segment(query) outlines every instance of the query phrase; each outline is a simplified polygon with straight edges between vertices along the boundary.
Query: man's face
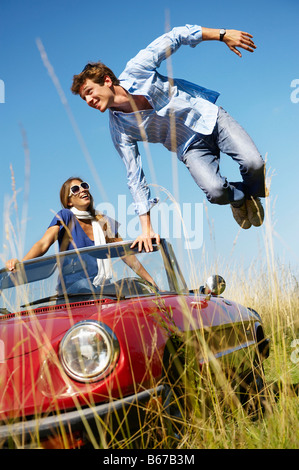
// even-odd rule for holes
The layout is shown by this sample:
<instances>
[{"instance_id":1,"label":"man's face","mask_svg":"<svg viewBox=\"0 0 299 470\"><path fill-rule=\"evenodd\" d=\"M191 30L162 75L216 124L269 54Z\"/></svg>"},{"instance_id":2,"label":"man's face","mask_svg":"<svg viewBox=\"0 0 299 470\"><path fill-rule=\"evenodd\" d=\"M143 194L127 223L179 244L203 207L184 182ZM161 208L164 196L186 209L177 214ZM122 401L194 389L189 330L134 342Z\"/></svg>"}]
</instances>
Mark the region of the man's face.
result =
<instances>
[{"instance_id":1,"label":"man's face","mask_svg":"<svg viewBox=\"0 0 299 470\"><path fill-rule=\"evenodd\" d=\"M81 98L85 100L89 106L103 112L108 108L112 106L114 102L114 96L112 83L111 79L107 76L103 85L98 84L89 79L83 84L80 90L80 94Z\"/></svg>"}]
</instances>

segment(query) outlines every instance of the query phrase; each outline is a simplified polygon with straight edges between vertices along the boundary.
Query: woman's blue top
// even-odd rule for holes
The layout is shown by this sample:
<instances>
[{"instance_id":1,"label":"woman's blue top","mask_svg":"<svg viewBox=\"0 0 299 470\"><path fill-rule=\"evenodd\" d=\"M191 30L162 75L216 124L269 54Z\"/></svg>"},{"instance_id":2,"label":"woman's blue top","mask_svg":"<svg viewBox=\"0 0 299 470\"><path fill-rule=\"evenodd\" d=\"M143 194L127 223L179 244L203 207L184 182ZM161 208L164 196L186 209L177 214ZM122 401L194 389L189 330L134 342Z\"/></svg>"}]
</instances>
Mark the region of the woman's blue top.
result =
<instances>
[{"instance_id":1,"label":"woman's blue top","mask_svg":"<svg viewBox=\"0 0 299 470\"><path fill-rule=\"evenodd\" d=\"M55 215L50 224L49 227L59 225L60 227L58 237L59 251L66 251L85 247L94 246L94 241L88 237L80 225L75 215L68 209L62 209ZM76 283L86 277L82 268L78 265L76 270L75 262L81 264L81 260L67 262L67 258L64 262L62 272L68 273L63 276L66 289L67 291L76 281ZM97 259L85 253L81 258L85 263L85 268L91 281L97 275L98 271ZM109 222L110 233L113 237L117 236L118 228L119 224L117 222L105 215L105 223ZM62 288L59 281L58 289L58 293L62 293ZM68 227L72 238L70 238L65 227ZM71 263L74 266L70 266Z\"/></svg>"}]
</instances>

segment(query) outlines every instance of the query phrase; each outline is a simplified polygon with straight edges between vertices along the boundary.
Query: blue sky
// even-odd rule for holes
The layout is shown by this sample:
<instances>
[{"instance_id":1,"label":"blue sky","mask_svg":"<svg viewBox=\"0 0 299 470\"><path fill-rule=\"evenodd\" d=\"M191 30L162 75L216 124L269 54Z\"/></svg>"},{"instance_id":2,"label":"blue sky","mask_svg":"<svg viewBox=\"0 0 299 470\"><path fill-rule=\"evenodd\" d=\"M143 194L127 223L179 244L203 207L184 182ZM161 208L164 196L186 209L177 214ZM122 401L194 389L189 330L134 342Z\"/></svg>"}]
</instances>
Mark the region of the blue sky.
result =
<instances>
[{"instance_id":1,"label":"blue sky","mask_svg":"<svg viewBox=\"0 0 299 470\"><path fill-rule=\"evenodd\" d=\"M238 29L252 33L258 49L252 54L243 51L241 60L220 42L206 42L193 49L183 46L171 58L172 76L186 79L220 92L219 102L248 132L267 161L267 167L271 180L271 194L267 204L267 222L263 227L240 231L231 214L230 208L210 205L189 174L188 170L160 145L149 145L149 152L158 185L177 195L180 205L186 204L194 211L203 209L202 225L202 243L191 252L199 267L203 256L208 256L210 262L219 258L223 264L235 262L246 269L254 259L263 259L270 234L273 240L275 257L296 271L298 264L298 223L299 115L299 84L291 88L292 81L299 79L298 56L298 27L299 5L297 0L253 0L249 3L236 0L192 1L156 0L146 3L138 1L108 3L99 1L57 0L1 0L0 31L0 123L1 187L0 204L2 220L0 235L1 267L5 259L14 255L15 239L19 250L16 254L20 257L43 235L55 211L60 210L59 191L62 182L72 175L80 175L91 184L95 203L109 202L116 212L116 217L134 226L134 219L128 207L132 200L127 188L124 167L111 142L108 127L108 116L91 109L79 98L70 92L72 78L89 61L101 60L119 75L130 58L170 27L193 23L208 27ZM39 38L68 104L64 104L43 62L36 42ZM232 180L239 175L237 166L224 154L221 158L221 172ZM186 270L186 250L170 230L169 235ZM145 149L141 144L140 149L148 182L153 183ZM121 211L118 195L122 195L127 205L127 218ZM11 221L16 234L7 234L6 219ZM13 199L11 168L17 192L16 206ZM175 189L173 167L178 173L178 194ZM161 201L168 203L165 192L160 192ZM166 65L162 65L160 73L167 73Z\"/></svg>"}]
</instances>

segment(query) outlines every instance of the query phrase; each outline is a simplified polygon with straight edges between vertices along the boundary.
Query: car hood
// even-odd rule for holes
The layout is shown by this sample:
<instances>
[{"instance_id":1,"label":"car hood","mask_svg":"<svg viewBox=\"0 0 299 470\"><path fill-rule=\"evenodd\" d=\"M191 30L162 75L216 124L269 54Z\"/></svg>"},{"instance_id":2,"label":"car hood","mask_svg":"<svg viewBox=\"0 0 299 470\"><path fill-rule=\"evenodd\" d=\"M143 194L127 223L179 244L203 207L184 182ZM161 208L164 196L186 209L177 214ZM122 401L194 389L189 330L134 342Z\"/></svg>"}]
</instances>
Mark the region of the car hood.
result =
<instances>
[{"instance_id":1,"label":"car hood","mask_svg":"<svg viewBox=\"0 0 299 470\"><path fill-rule=\"evenodd\" d=\"M48 307L39 308L31 311L25 311L5 316L0 319L0 337L1 355L0 359L2 361L18 357L48 345L50 349L56 338L61 338L64 333L75 323L81 320L87 319L101 309L100 302L90 302L87 301L68 305L59 305ZM109 299L108 302L112 303Z\"/></svg>"},{"instance_id":2,"label":"car hood","mask_svg":"<svg viewBox=\"0 0 299 470\"><path fill-rule=\"evenodd\" d=\"M55 342L60 340L70 327L79 321L85 320L91 317L105 321L108 326L112 322L115 328L119 315L127 317L134 316L140 311L154 316L156 323L165 322L174 308L181 310L181 305L176 296L168 296L169 307L165 308L164 303L158 306L156 298L148 297L140 303L142 299L126 299L120 303L113 299L89 300L63 305L57 305L38 308L30 311L21 312L0 317L0 363L10 359L16 358L34 351L42 347L52 349ZM212 299L208 304L205 299L195 300L192 295L188 300L189 307L195 319L200 311L201 318L200 325L208 326L241 321L257 318L253 312L232 302L226 302L222 299ZM183 330L186 326L183 317L177 316L178 328ZM192 322L187 328L192 330L194 326ZM164 319L163 312L169 312ZM197 318L195 325L199 322ZM170 328L172 323L170 320Z\"/></svg>"}]
</instances>

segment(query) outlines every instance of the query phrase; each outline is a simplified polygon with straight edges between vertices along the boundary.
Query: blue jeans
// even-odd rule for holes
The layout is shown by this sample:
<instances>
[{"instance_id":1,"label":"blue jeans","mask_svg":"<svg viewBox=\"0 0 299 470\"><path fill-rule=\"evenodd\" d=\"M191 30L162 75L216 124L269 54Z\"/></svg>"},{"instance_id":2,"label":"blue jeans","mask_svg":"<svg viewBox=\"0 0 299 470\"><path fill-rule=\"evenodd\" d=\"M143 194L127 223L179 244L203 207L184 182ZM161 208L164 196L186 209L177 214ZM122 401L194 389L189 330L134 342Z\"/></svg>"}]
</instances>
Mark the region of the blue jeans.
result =
<instances>
[{"instance_id":1,"label":"blue jeans","mask_svg":"<svg viewBox=\"0 0 299 470\"><path fill-rule=\"evenodd\" d=\"M258 197L265 197L265 164L260 154L253 141L242 127L223 109L219 108L218 115L215 127L211 135L200 135L200 139L191 145L186 152L183 159L191 174L197 184L204 192L209 202L222 205L231 204L236 207L240 206L244 203L245 199L251 196ZM228 182L226 177L223 177L220 173L219 165L220 159L220 151L230 156L238 163L242 181L238 182Z\"/></svg>"}]
</instances>

